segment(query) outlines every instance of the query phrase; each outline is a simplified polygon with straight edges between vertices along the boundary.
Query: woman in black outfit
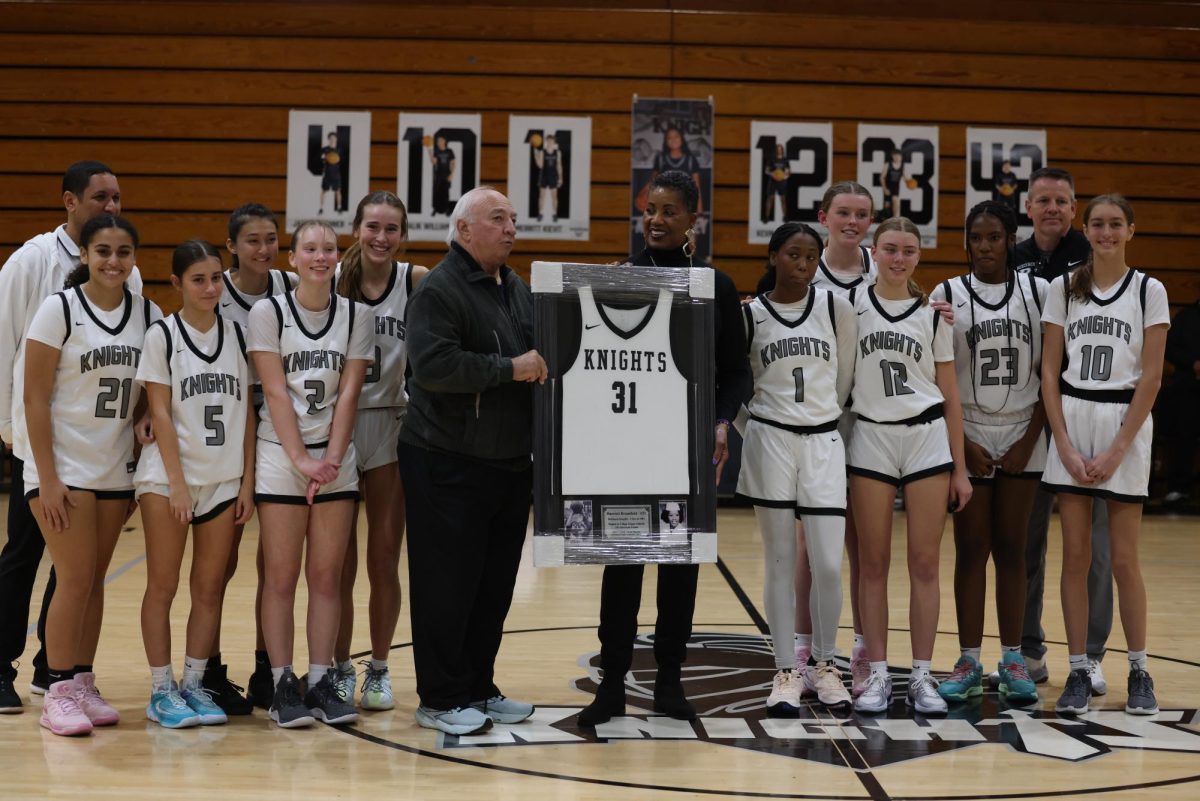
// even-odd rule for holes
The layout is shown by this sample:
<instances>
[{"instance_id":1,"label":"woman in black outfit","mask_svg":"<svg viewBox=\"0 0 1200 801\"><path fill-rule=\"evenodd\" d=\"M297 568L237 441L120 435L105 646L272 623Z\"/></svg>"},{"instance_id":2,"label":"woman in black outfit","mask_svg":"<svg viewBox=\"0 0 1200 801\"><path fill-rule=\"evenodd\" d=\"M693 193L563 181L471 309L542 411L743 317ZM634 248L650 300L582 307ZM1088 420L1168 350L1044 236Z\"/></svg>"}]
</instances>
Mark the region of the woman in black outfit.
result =
<instances>
[{"instance_id":1,"label":"woman in black outfit","mask_svg":"<svg viewBox=\"0 0 1200 801\"><path fill-rule=\"evenodd\" d=\"M579 715L579 725L593 726L625 713L625 676L631 667L644 565L610 565L605 567L602 588L599 634L603 677L594 701ZM654 652L658 668L654 692L654 710L674 718L692 721L697 714L685 695L680 676L691 631L699 567L695 564L659 564ZM740 405L750 397L752 385L739 299L734 283L725 273L715 269L715 311L716 407L714 463L718 482L727 456L727 431ZM643 217L643 234L648 247L627 259L633 266L692 267L688 234L698 214L699 192L691 176L677 169L660 173L652 180Z\"/></svg>"}]
</instances>

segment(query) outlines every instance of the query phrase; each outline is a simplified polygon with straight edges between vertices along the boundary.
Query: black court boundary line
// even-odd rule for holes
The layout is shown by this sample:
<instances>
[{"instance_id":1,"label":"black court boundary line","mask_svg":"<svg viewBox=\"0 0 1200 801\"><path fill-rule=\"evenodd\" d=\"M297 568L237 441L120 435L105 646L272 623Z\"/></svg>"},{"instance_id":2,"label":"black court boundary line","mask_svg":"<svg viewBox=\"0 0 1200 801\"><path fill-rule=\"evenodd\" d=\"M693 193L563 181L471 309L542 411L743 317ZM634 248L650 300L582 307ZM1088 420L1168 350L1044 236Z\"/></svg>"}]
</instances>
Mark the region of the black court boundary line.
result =
<instances>
[{"instance_id":1,"label":"black court boundary line","mask_svg":"<svg viewBox=\"0 0 1200 801\"><path fill-rule=\"evenodd\" d=\"M876 801L876 796L817 795L718 790L705 788L662 786L574 776L479 762L388 740L352 727L347 724L326 727L371 743L407 753L454 764L520 775L627 789L639 789L700 795L782 799L796 799L802 801ZM1150 781L1127 785L1035 792L930 796L916 795L888 796L880 785L878 801L975 801L1018 799L1061 798L1132 791L1200 782L1200 774L1190 776ZM762 618L728 568L724 567L722 573L731 587L747 607L748 614ZM557 631L592 630L595 625L546 627L509 630L504 634L539 633ZM1183 659L1147 654L1150 659L1158 659L1200 668L1200 663ZM401 650L412 646L411 641L392 645L390 650ZM747 624L724 623L696 624L698 625L739 627ZM367 656L370 651L352 654L352 659ZM874 778L872 774L855 771L857 776ZM903 632L908 630L889 626L889 631ZM1067 645L1063 642L1046 640L1051 645ZM720 570L724 563L718 558L717 566ZM938 634L956 634L939 630ZM864 781L864 788L870 793L870 788Z\"/></svg>"}]
</instances>

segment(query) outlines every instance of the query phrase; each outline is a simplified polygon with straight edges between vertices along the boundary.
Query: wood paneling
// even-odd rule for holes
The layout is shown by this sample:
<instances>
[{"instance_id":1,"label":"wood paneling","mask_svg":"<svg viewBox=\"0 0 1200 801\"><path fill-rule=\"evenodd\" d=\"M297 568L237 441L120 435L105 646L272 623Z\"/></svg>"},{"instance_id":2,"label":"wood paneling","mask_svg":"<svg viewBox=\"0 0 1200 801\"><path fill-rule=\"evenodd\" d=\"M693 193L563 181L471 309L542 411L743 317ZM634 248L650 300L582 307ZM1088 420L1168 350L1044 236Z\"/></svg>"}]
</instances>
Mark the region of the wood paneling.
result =
<instances>
[{"instance_id":1,"label":"wood paneling","mask_svg":"<svg viewBox=\"0 0 1200 801\"><path fill-rule=\"evenodd\" d=\"M745 242L750 120L832 120L835 179L853 177L858 122L935 123L941 135L939 246L922 254L928 274L961 270L965 128L969 125L1046 128L1051 163L1073 171L1081 199L1115 188L1135 201L1139 220L1130 258L1163 278L1177 303L1196 296L1195 255L1200 248L1200 15L1195 3L1056 0L989 0L953 8L926 0L890 5L886 12L799 13L793 3L759 0L613 2L601 8L553 7L527 0L410 6L367 0L339 3L335 14L316 0L64 2L0 2L5 31L0 32L0 174L7 190L0 199L0 255L62 219L59 179L63 166L85 157L112 163L121 177L125 209L146 240L139 259L149 280L164 280L172 244L195 235L223 242L228 210L251 199L284 211L287 117L289 108L347 108L372 110L372 188L391 188L395 177L398 111L480 111L483 119L482 180L504 186L509 113L585 114L593 118L592 238L582 243L521 241L512 261L521 270L536 257L611 261L627 251L629 112L631 96L714 97L715 107L715 259L748 291L760 273L765 249ZM413 243L409 252L419 263L436 264L442 249L437 243Z\"/></svg>"}]
</instances>

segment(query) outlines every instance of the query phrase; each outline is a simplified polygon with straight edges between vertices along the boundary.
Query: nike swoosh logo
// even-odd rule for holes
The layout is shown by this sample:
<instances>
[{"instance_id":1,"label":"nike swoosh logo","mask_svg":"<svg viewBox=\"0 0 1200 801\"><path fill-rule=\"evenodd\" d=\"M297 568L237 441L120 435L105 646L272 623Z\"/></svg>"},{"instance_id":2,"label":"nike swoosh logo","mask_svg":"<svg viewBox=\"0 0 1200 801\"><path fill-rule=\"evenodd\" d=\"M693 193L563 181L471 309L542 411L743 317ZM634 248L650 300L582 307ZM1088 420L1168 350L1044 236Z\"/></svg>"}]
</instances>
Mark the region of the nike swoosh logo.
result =
<instances>
[{"instance_id":1,"label":"nike swoosh logo","mask_svg":"<svg viewBox=\"0 0 1200 801\"><path fill-rule=\"evenodd\" d=\"M868 311L864 309L857 312L857 315L861 316L867 312Z\"/></svg>"},{"instance_id":2,"label":"nike swoosh logo","mask_svg":"<svg viewBox=\"0 0 1200 801\"><path fill-rule=\"evenodd\" d=\"M1077 260L1072 262L1068 262L1067 267L1069 269L1077 266L1084 263L1085 259L1080 259L1082 260Z\"/></svg>"},{"instance_id":3,"label":"nike swoosh logo","mask_svg":"<svg viewBox=\"0 0 1200 801\"><path fill-rule=\"evenodd\" d=\"M754 318L754 321L756 325L760 325L766 322L766 318Z\"/></svg>"},{"instance_id":4,"label":"nike swoosh logo","mask_svg":"<svg viewBox=\"0 0 1200 801\"><path fill-rule=\"evenodd\" d=\"M80 326L85 325L80 321L76 321L75 324L76 326Z\"/></svg>"},{"instance_id":5,"label":"nike swoosh logo","mask_svg":"<svg viewBox=\"0 0 1200 801\"><path fill-rule=\"evenodd\" d=\"M594 324L592 325L586 325L584 326L585 330L591 330L599 327L599 324Z\"/></svg>"},{"instance_id":6,"label":"nike swoosh logo","mask_svg":"<svg viewBox=\"0 0 1200 801\"><path fill-rule=\"evenodd\" d=\"M964 307L966 305L966 301L965 301L957 304L957 307L960 308Z\"/></svg>"}]
</instances>

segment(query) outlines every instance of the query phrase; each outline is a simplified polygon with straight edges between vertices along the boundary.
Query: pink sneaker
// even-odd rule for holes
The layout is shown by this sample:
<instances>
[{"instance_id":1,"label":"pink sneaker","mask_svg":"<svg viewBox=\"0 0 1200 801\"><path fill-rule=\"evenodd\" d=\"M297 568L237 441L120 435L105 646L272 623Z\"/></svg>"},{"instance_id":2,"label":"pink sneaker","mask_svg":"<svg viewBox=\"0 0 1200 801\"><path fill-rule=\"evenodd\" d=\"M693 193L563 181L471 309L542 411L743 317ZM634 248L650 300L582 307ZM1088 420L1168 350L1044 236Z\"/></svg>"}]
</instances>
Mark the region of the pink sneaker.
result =
<instances>
[{"instance_id":1,"label":"pink sneaker","mask_svg":"<svg viewBox=\"0 0 1200 801\"><path fill-rule=\"evenodd\" d=\"M72 679L53 683L45 694L40 724L56 735L66 736L90 734L93 728L92 723L79 705L77 698L79 688Z\"/></svg>"},{"instance_id":2,"label":"pink sneaker","mask_svg":"<svg viewBox=\"0 0 1200 801\"><path fill-rule=\"evenodd\" d=\"M864 646L855 646L852 650L850 665L850 669L852 680L851 694L856 698L862 694L866 686L867 680L870 676L871 670L869 660Z\"/></svg>"},{"instance_id":3,"label":"pink sneaker","mask_svg":"<svg viewBox=\"0 0 1200 801\"><path fill-rule=\"evenodd\" d=\"M796 663L795 676L798 685L801 689L801 697L816 697L816 692L810 689L807 679L809 670L808 661L811 654L811 647L797 646L795 650Z\"/></svg>"},{"instance_id":4,"label":"pink sneaker","mask_svg":"<svg viewBox=\"0 0 1200 801\"><path fill-rule=\"evenodd\" d=\"M91 672L77 673L75 679L76 689L76 699L81 709L94 726L107 726L116 724L119 720L119 712L102 698L95 684L95 674Z\"/></svg>"}]
</instances>

